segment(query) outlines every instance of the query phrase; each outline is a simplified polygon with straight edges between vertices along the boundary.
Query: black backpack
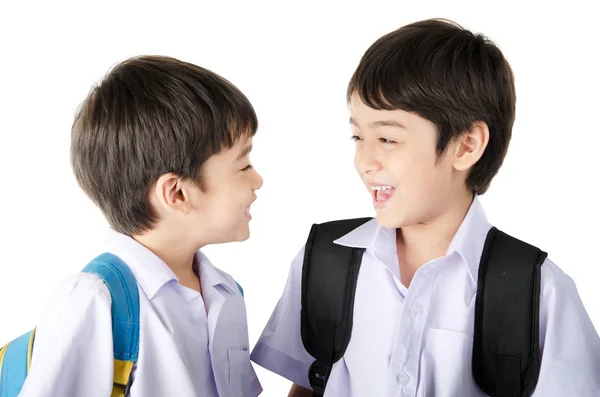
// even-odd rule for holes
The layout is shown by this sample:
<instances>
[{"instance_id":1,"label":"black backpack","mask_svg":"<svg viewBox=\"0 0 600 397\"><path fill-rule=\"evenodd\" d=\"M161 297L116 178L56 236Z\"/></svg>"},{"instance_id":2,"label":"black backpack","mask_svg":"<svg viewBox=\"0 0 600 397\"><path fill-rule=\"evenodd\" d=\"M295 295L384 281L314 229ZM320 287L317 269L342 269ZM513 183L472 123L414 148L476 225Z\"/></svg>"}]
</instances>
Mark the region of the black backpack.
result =
<instances>
[{"instance_id":1,"label":"black backpack","mask_svg":"<svg viewBox=\"0 0 600 397\"><path fill-rule=\"evenodd\" d=\"M514 238L493 227L487 236L480 264L476 300L472 368L474 378L479 388L490 397L514 397L529 396L535 388L540 370L539 336L539 307L541 267L547 254L535 247ZM315 358L308 375L314 396L323 396L331 368L343 355L351 338L353 319L353 311L356 285L364 249L348 247L332 243L373 218L362 218L337 221L313 225L306 244L302 276L301 333L304 346L309 354Z\"/></svg>"}]
</instances>

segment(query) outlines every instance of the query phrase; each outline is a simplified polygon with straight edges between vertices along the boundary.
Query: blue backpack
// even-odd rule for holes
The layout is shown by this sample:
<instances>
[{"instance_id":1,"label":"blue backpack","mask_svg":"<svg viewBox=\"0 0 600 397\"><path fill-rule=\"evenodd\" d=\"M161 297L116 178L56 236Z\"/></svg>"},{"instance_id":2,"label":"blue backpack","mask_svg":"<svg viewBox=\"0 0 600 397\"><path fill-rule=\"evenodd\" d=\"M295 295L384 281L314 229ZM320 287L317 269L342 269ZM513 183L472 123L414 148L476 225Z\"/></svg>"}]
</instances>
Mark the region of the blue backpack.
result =
<instances>
[{"instance_id":1,"label":"blue backpack","mask_svg":"<svg viewBox=\"0 0 600 397\"><path fill-rule=\"evenodd\" d=\"M130 384L130 377L134 363L138 360L139 342L139 295L136 281L128 266L116 256L105 252L92 261L82 271L94 274L102 279L110 291L112 302L112 319L114 362L114 382L111 397L122 397L127 394ZM26 378L30 366L35 335L35 329L9 343L0 350L0 397L17 397L21 390Z\"/></svg>"}]
</instances>

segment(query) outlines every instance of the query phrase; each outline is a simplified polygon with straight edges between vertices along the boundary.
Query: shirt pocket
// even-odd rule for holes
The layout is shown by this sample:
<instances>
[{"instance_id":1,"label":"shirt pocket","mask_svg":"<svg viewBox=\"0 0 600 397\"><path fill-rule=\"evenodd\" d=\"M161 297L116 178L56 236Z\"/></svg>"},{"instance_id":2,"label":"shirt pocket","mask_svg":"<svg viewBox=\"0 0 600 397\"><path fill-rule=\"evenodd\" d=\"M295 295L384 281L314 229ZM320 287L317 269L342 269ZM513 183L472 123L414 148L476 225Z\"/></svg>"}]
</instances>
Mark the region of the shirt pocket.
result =
<instances>
[{"instance_id":1,"label":"shirt pocket","mask_svg":"<svg viewBox=\"0 0 600 397\"><path fill-rule=\"evenodd\" d=\"M425 353L425 396L446 397L474 397L485 396L476 385L472 373L472 360L473 336L469 334L458 331L442 329L430 329L427 338Z\"/></svg>"},{"instance_id":2,"label":"shirt pocket","mask_svg":"<svg viewBox=\"0 0 600 397\"><path fill-rule=\"evenodd\" d=\"M230 397L247 397L252 396L252 378L251 374L253 373L251 365L249 352L247 348L242 349L229 347L227 352L229 367L229 384L231 393Z\"/></svg>"}]
</instances>

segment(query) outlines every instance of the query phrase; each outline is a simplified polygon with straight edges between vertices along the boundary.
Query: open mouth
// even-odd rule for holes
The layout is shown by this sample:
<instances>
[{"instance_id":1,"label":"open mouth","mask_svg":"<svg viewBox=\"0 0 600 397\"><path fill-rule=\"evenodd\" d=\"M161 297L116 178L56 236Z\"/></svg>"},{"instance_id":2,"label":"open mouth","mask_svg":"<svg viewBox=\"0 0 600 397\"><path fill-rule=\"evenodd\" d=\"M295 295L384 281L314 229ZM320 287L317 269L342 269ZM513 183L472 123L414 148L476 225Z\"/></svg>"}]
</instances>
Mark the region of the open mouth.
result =
<instances>
[{"instance_id":1,"label":"open mouth","mask_svg":"<svg viewBox=\"0 0 600 397\"><path fill-rule=\"evenodd\" d=\"M391 186L385 185L377 185L371 187L373 198L373 203L376 208L383 208L388 200L393 196L395 192L395 188Z\"/></svg>"},{"instance_id":2,"label":"open mouth","mask_svg":"<svg viewBox=\"0 0 600 397\"><path fill-rule=\"evenodd\" d=\"M245 211L245 216L250 220L252 219L251 210L251 205L256 201L256 197L255 195L253 199L248 206Z\"/></svg>"}]
</instances>

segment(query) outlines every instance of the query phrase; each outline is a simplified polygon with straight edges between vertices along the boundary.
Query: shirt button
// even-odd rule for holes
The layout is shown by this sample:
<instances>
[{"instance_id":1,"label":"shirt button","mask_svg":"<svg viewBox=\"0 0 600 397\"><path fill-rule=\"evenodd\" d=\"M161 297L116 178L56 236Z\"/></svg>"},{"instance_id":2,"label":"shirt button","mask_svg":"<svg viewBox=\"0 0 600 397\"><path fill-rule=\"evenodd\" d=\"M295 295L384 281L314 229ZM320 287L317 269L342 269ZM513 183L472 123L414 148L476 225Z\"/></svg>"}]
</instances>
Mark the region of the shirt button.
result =
<instances>
[{"instance_id":1,"label":"shirt button","mask_svg":"<svg viewBox=\"0 0 600 397\"><path fill-rule=\"evenodd\" d=\"M410 378L406 373L402 372L396 376L396 379L397 383L403 386L405 386L409 383L410 379Z\"/></svg>"},{"instance_id":2,"label":"shirt button","mask_svg":"<svg viewBox=\"0 0 600 397\"><path fill-rule=\"evenodd\" d=\"M413 317L418 317L422 312L422 308L419 304L415 304L411 309L411 314L412 312Z\"/></svg>"}]
</instances>

